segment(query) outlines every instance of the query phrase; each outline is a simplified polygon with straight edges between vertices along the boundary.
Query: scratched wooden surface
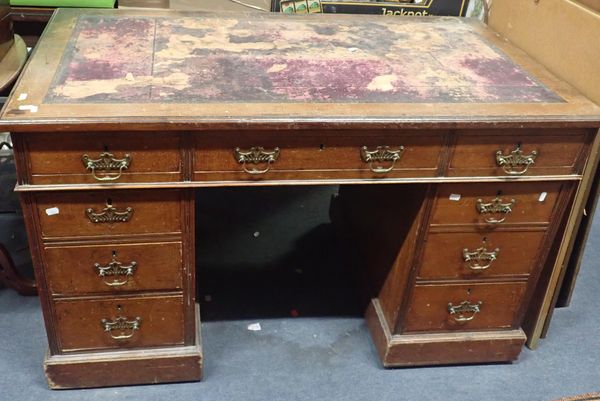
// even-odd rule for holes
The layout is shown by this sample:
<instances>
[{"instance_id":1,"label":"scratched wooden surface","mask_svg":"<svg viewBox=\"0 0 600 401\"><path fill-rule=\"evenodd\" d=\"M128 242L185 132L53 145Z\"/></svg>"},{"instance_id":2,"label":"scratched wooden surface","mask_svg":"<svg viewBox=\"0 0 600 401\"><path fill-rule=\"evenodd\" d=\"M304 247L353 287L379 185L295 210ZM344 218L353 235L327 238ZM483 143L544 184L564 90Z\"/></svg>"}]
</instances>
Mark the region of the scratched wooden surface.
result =
<instances>
[{"instance_id":1,"label":"scratched wooden surface","mask_svg":"<svg viewBox=\"0 0 600 401\"><path fill-rule=\"evenodd\" d=\"M328 14L296 16L256 12L215 13L166 10L128 10L60 9L53 17L0 116L0 129L17 132L46 130L49 126L64 130L159 130L266 128L339 128L346 127L419 128L534 127L593 127L600 123L600 108L478 21L451 17L389 18L379 16Z\"/></svg>"},{"instance_id":2,"label":"scratched wooden surface","mask_svg":"<svg viewBox=\"0 0 600 401\"><path fill-rule=\"evenodd\" d=\"M315 20L308 23L291 18L256 21L248 18L194 17L127 17L79 16L63 59L44 101L50 103L112 102L117 103L173 102L178 103L225 102L273 102L280 103L303 102L489 103L562 102L561 98L539 82L459 19L443 19L430 22L418 20L394 24L381 18L355 21Z\"/></svg>"}]
</instances>

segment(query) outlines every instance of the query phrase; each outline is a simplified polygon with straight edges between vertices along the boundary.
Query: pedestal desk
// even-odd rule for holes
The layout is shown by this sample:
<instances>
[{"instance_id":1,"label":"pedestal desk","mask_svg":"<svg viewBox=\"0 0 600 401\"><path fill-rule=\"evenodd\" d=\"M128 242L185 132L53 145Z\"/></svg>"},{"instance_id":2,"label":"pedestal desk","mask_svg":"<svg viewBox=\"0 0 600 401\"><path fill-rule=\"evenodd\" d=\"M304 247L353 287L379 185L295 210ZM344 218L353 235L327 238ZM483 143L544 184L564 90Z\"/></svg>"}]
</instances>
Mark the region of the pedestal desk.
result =
<instances>
[{"instance_id":1,"label":"pedestal desk","mask_svg":"<svg viewBox=\"0 0 600 401\"><path fill-rule=\"evenodd\" d=\"M22 201L49 342L45 371L51 388L64 388L200 380L202 372L200 321L195 299L194 188L214 186L299 185L340 184L333 215L352 256L353 268L371 301L365 318L385 367L505 361L516 359L526 338L521 327L541 276L559 269L566 239L573 233L576 210L598 158L600 109L478 22L454 18L400 19L343 15L291 16L264 14L212 14L153 11L59 10L53 17L2 113L2 128L12 131L19 177L17 187Z\"/></svg>"}]
</instances>

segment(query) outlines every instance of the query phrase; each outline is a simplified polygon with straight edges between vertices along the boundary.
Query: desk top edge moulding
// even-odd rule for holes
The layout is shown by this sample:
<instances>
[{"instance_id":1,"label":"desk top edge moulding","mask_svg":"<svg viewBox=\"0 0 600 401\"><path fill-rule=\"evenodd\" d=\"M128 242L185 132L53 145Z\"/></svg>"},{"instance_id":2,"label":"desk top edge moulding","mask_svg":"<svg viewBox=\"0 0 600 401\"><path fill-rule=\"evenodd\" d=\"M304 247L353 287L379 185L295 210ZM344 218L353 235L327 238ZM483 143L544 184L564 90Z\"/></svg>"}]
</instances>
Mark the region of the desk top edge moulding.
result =
<instances>
[{"instance_id":1,"label":"desk top edge moulding","mask_svg":"<svg viewBox=\"0 0 600 401\"><path fill-rule=\"evenodd\" d=\"M515 361L549 300L570 247L600 154L600 108L476 20L447 17L409 18L351 15L292 16L267 13L224 14L170 11L62 9L56 11L1 113L0 125L13 139L19 192L49 345L44 364L49 387L58 389L201 380L203 365L199 308L196 298L196 197L205 196L198 187L221 187L338 184L339 189L330 206L331 225L347 243L339 259L365 299L366 322L384 367Z\"/></svg>"},{"instance_id":2,"label":"desk top edge moulding","mask_svg":"<svg viewBox=\"0 0 600 401\"><path fill-rule=\"evenodd\" d=\"M33 130L48 124L64 123L63 128L88 126L111 130L121 129L126 118L132 129L203 127L239 128L250 120L273 127L277 125L298 127L314 125L338 127L378 123L384 126L408 126L417 123L445 124L449 127L493 126L499 124L591 127L600 122L600 109L476 20L444 17L390 19L370 16L322 15L300 16L254 13L217 14L170 11L86 10L60 9L53 17L33 57L2 114L3 123L8 129Z\"/></svg>"}]
</instances>

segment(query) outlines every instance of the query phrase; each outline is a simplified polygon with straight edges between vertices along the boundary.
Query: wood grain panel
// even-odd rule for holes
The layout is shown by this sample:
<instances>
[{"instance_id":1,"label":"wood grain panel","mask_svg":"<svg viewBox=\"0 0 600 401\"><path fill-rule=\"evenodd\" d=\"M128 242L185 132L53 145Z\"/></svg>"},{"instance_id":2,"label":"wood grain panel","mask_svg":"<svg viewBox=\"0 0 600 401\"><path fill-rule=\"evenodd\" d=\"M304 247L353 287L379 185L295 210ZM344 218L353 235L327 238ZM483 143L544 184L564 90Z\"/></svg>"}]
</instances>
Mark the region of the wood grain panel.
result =
<instances>
[{"instance_id":1,"label":"wood grain panel","mask_svg":"<svg viewBox=\"0 0 600 401\"><path fill-rule=\"evenodd\" d=\"M47 356L44 365L48 386L52 389L62 389L117 386L140 384L149 384L194 381L202 380L202 369L203 363L201 346L192 347L173 347L168 350L157 350L153 349L65 355L55 356Z\"/></svg>"},{"instance_id":2,"label":"wood grain panel","mask_svg":"<svg viewBox=\"0 0 600 401\"><path fill-rule=\"evenodd\" d=\"M93 293L115 293L127 291L162 290L182 289L182 242L169 242L167 243L125 244L71 246L46 246L45 251L45 266L49 289L55 295L69 295ZM108 266L113 259L126 266L135 263L135 270L131 276L116 275L101 277L95 265ZM125 283L122 285L114 285L115 281Z\"/></svg>"},{"instance_id":3,"label":"wood grain panel","mask_svg":"<svg viewBox=\"0 0 600 401\"><path fill-rule=\"evenodd\" d=\"M484 363L514 361L520 353L526 338L522 330L504 330L490 331L392 335L386 322L377 299L373 299L366 312L366 322L384 367L405 367L429 365L439 365L463 363Z\"/></svg>"},{"instance_id":4,"label":"wood grain panel","mask_svg":"<svg viewBox=\"0 0 600 401\"><path fill-rule=\"evenodd\" d=\"M184 341L183 302L183 296L164 295L163 296L132 298L124 298L116 297L109 299L75 300L61 300L55 302L59 340L63 352L103 349L123 349L175 345L182 345ZM112 321L122 316L131 322L138 316L140 320L139 329L134 331L132 338L121 340L112 339L111 332L105 331L102 319ZM112 332L115 336L130 334L131 330L116 330Z\"/></svg>"},{"instance_id":5,"label":"wood grain panel","mask_svg":"<svg viewBox=\"0 0 600 401\"><path fill-rule=\"evenodd\" d=\"M440 233L432 232L427 235L418 276L419 280L444 279L478 279L488 277L497 277L521 275L528 276L539 263L539 253L546 235L545 231L538 230L536 231L494 231L489 233L467 232ZM472 270L463 257L463 250L467 249L472 252L481 247L487 248L487 252L493 252L497 249L497 259L491 263L490 267L484 270Z\"/></svg>"},{"instance_id":6,"label":"wood grain panel","mask_svg":"<svg viewBox=\"0 0 600 401\"><path fill-rule=\"evenodd\" d=\"M404 322L404 332L440 332L484 330L517 328L515 320L518 314L521 300L526 290L526 282L506 283L483 284L479 283L463 284L417 285L413 291ZM467 301L472 304L482 302L480 310L471 321L464 323L457 323L448 310L448 304L459 305L462 301Z\"/></svg>"},{"instance_id":7,"label":"wood grain panel","mask_svg":"<svg viewBox=\"0 0 600 401\"><path fill-rule=\"evenodd\" d=\"M483 229L487 229L514 224L549 224L559 194L564 184L560 182L529 182L527 183L483 183L475 185L463 184L456 184L440 185L436 198L431 223L433 225L455 225L459 224L476 225ZM477 209L477 200L481 198L483 203L489 203L498 196L504 204L514 199L515 203L512 207L512 212L506 214L505 222L498 224L487 224L484 218L489 217L501 218L503 216L481 215Z\"/></svg>"},{"instance_id":8,"label":"wood grain panel","mask_svg":"<svg viewBox=\"0 0 600 401\"><path fill-rule=\"evenodd\" d=\"M50 134L34 134L26 136L31 177L30 184L62 184L85 183L94 184L102 182L95 179L82 160L83 155L87 155L92 159L98 159L101 153L108 152L113 154L116 159L121 159L130 154L131 160L129 167L123 171L121 177L108 183L152 182L181 181L182 164L180 152L180 136L176 133L166 133L159 135L153 135L150 141L146 133L111 134L107 133L88 133L84 135L80 133L64 133L59 136ZM111 176L116 176L116 171L108 173L100 171L95 174L100 178Z\"/></svg>"},{"instance_id":9,"label":"wood grain panel","mask_svg":"<svg viewBox=\"0 0 600 401\"><path fill-rule=\"evenodd\" d=\"M378 178L423 176L428 177L437 175L441 157L444 132L426 131L389 131L367 131L363 133L338 131L324 131L317 136L310 132L281 132L265 131L239 132L234 134L222 132L197 135L195 143L194 166L194 180L242 180L283 179ZM234 151L237 147L245 151L253 147L262 147L266 150L280 149L279 159L271 164L269 172L261 175L254 175L244 172L243 167L235 158ZM374 150L379 146L388 146L393 150L404 147L401 159L397 161L393 170L388 173L375 173L371 171L369 165L361 159L361 149L365 145L370 150ZM248 165L249 168L263 169L268 165L264 164ZM376 165L385 168L393 166L388 161Z\"/></svg>"},{"instance_id":10,"label":"wood grain panel","mask_svg":"<svg viewBox=\"0 0 600 401\"><path fill-rule=\"evenodd\" d=\"M178 191L106 191L66 193L36 193L37 207L43 238L88 236L93 237L103 237L121 235L160 233L181 233L181 218L180 195ZM105 223L93 223L86 214L86 209L91 208L96 213L101 213L109 201L120 213L129 207L133 209L130 220L125 222ZM52 209L55 213L58 208L58 214L52 214Z\"/></svg>"},{"instance_id":11,"label":"wood grain panel","mask_svg":"<svg viewBox=\"0 0 600 401\"><path fill-rule=\"evenodd\" d=\"M523 175L549 175L576 174L580 173L583 166L580 161L585 159L587 151L587 130L571 130L567 136L564 131L554 130L510 130L500 132L496 130L465 130L459 131L448 170L448 176L510 176L496 161L496 152L500 151L502 155L509 156L519 145L524 155L530 155L533 151L537 152L534 162ZM515 171L522 171L524 167L517 167Z\"/></svg>"}]
</instances>

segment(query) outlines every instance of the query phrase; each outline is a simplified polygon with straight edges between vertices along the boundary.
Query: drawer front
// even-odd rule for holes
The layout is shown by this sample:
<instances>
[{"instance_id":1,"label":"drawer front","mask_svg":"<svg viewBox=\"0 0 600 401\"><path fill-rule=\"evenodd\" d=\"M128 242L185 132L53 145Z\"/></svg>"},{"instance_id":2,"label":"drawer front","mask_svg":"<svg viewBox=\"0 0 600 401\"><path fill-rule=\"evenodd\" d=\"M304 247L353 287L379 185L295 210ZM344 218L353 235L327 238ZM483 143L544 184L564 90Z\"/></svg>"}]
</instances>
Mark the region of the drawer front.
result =
<instances>
[{"instance_id":1,"label":"drawer front","mask_svg":"<svg viewBox=\"0 0 600 401\"><path fill-rule=\"evenodd\" d=\"M245 180L268 179L343 179L424 176L428 177L437 175L442 152L443 133L425 131L409 135L402 132L381 134L371 132L361 136L351 133L308 135L304 132L250 132L233 135L228 133L211 133L197 136L195 142L194 164L195 180Z\"/></svg>"},{"instance_id":2,"label":"drawer front","mask_svg":"<svg viewBox=\"0 0 600 401\"><path fill-rule=\"evenodd\" d=\"M113 183L181 181L182 175L182 164L179 135L170 133L121 133L117 134L95 133L75 133L71 134L62 134L58 137L52 134L33 134L25 136L28 152L31 177L31 184Z\"/></svg>"},{"instance_id":3,"label":"drawer front","mask_svg":"<svg viewBox=\"0 0 600 401\"><path fill-rule=\"evenodd\" d=\"M184 341L183 296L159 296L161 297L119 298L107 300L79 300L59 301L55 302L56 323L61 350L65 352L100 349L113 349L181 345Z\"/></svg>"},{"instance_id":4,"label":"drawer front","mask_svg":"<svg viewBox=\"0 0 600 401\"><path fill-rule=\"evenodd\" d=\"M182 289L182 244L178 242L161 243L108 245L63 246L55 247L49 245L45 249L45 266L48 285L53 295L69 295L95 293L112 293L122 291L164 290Z\"/></svg>"},{"instance_id":5,"label":"drawer front","mask_svg":"<svg viewBox=\"0 0 600 401\"><path fill-rule=\"evenodd\" d=\"M84 236L99 237L138 234L181 233L181 203L179 191L163 190L161 191L106 191L88 192L42 193L36 194L37 206L43 238Z\"/></svg>"},{"instance_id":6,"label":"drawer front","mask_svg":"<svg viewBox=\"0 0 600 401\"><path fill-rule=\"evenodd\" d=\"M475 232L429 233L425 243L418 278L422 280L447 279L477 279L485 277L518 276L529 275L538 264L546 231L494 231L486 234Z\"/></svg>"},{"instance_id":7,"label":"drawer front","mask_svg":"<svg viewBox=\"0 0 600 401\"><path fill-rule=\"evenodd\" d=\"M585 152L588 134L585 130L566 131L554 130L537 130L509 131L480 130L476 131L459 131L450 162L448 176L511 176L576 174L581 172L585 158Z\"/></svg>"},{"instance_id":8,"label":"drawer front","mask_svg":"<svg viewBox=\"0 0 600 401\"><path fill-rule=\"evenodd\" d=\"M473 284L417 285L413 292L404 325L404 332L411 332L424 331L431 332L462 331L468 331L492 329L504 329L517 328L520 323L516 321L522 299L526 289L526 283L495 283L493 284Z\"/></svg>"},{"instance_id":9,"label":"drawer front","mask_svg":"<svg viewBox=\"0 0 600 401\"><path fill-rule=\"evenodd\" d=\"M521 183L483 183L439 185L431 221L431 225L454 225L459 224L478 225L490 228L514 224L549 224L562 187L568 185L561 182L525 182Z\"/></svg>"}]
</instances>

